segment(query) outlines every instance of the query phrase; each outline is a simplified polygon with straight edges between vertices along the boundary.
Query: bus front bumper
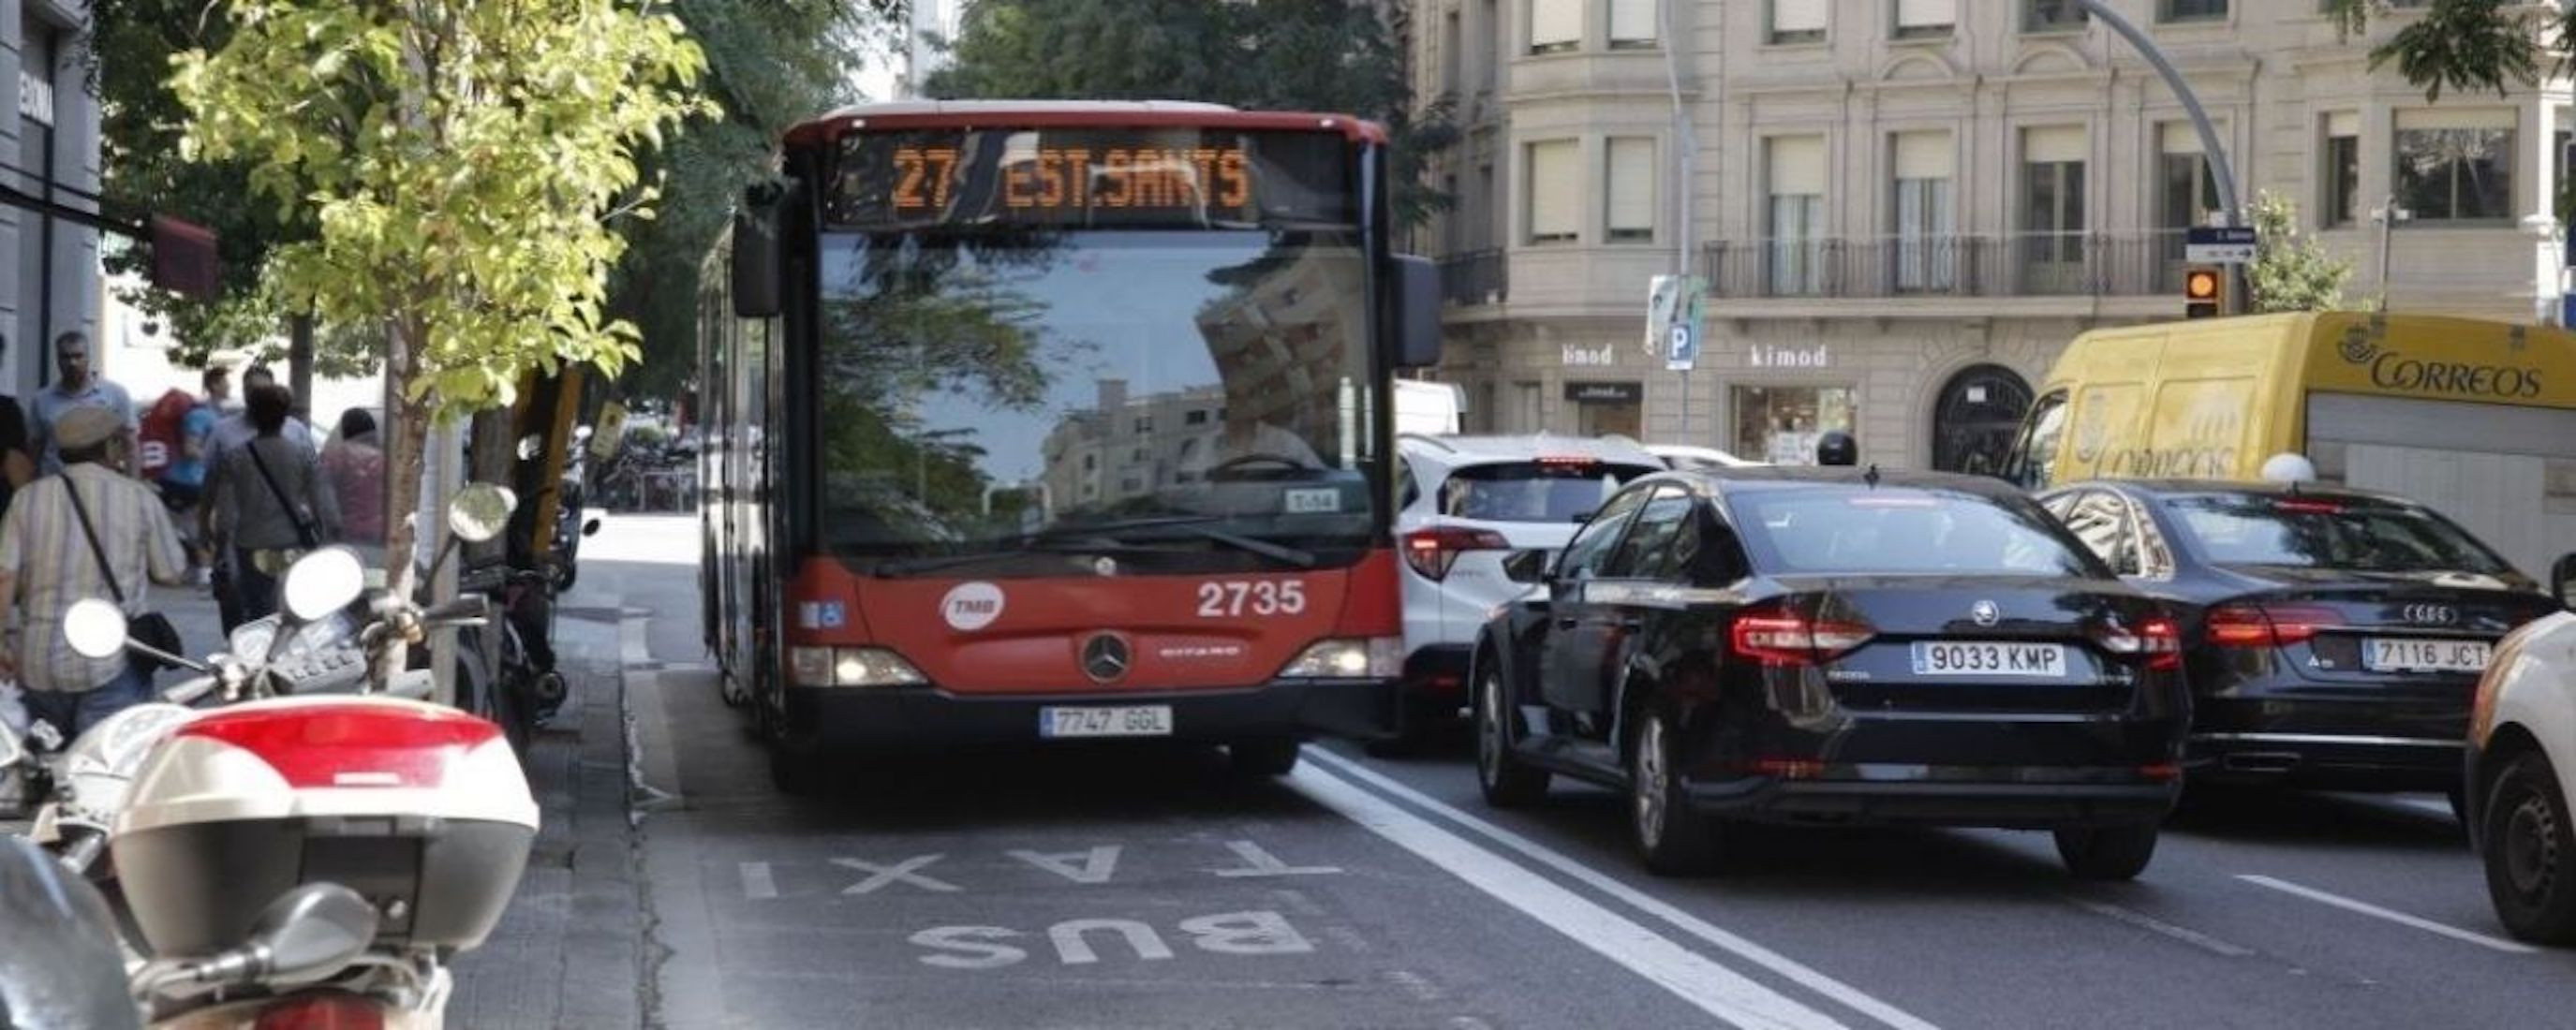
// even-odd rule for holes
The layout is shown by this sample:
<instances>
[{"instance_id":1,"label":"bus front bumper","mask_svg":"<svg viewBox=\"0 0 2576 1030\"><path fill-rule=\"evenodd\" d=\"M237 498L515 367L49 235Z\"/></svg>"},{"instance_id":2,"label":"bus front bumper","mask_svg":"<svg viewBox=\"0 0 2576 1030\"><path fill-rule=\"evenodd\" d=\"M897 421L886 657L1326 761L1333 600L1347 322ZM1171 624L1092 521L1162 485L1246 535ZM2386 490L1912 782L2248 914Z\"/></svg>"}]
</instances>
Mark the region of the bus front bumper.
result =
<instances>
[{"instance_id":1,"label":"bus front bumper","mask_svg":"<svg viewBox=\"0 0 2576 1030\"><path fill-rule=\"evenodd\" d=\"M927 751L959 746L1052 742L1057 739L1165 740L1213 743L1272 736L1335 736L1366 740L1386 738L1396 732L1398 685L1390 680L1284 679L1250 688L1200 691L985 695L961 694L930 687L880 688L789 687L785 694L787 743L815 751ZM1053 708L1123 708L1169 707L1168 735L1055 738L1042 733Z\"/></svg>"}]
</instances>

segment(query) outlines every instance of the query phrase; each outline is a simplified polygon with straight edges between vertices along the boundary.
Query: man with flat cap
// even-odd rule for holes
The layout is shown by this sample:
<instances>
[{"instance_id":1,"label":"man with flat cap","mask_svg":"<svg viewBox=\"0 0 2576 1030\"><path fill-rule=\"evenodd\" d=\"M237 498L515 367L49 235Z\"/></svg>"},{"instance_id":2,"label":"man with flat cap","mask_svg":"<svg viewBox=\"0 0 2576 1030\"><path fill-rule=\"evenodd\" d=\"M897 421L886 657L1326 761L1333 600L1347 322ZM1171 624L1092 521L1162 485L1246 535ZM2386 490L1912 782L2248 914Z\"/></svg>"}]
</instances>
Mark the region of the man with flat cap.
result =
<instances>
[{"instance_id":1,"label":"man with flat cap","mask_svg":"<svg viewBox=\"0 0 2576 1030\"><path fill-rule=\"evenodd\" d=\"M15 646L0 647L0 674L15 674L24 690L30 716L48 721L68 736L76 736L117 711L151 697L151 674L122 655L96 660L77 654L62 638L62 617L73 603L90 597L119 601L130 619L145 612L147 581L173 586L184 582L186 558L163 505L149 486L121 472L127 438L123 413L92 404L63 412L52 427L63 469L21 488L0 524L0 628L13 624L12 614L21 614Z\"/></svg>"}]
</instances>

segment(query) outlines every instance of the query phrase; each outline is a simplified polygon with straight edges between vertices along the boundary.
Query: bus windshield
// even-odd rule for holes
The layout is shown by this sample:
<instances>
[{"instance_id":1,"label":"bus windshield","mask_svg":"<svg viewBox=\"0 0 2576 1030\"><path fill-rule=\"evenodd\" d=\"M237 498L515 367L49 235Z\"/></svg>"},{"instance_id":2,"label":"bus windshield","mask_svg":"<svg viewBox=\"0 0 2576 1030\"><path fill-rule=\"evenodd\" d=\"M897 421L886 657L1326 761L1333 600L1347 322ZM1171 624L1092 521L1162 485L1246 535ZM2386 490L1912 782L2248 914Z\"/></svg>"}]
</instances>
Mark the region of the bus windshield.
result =
<instances>
[{"instance_id":1,"label":"bus windshield","mask_svg":"<svg viewBox=\"0 0 2576 1030\"><path fill-rule=\"evenodd\" d=\"M821 246L820 541L848 558L879 561L879 572L927 569L951 559L1081 549L1176 571L1356 557L1375 527L1373 376L1363 251L1355 233L1239 230L826 233Z\"/></svg>"}]
</instances>

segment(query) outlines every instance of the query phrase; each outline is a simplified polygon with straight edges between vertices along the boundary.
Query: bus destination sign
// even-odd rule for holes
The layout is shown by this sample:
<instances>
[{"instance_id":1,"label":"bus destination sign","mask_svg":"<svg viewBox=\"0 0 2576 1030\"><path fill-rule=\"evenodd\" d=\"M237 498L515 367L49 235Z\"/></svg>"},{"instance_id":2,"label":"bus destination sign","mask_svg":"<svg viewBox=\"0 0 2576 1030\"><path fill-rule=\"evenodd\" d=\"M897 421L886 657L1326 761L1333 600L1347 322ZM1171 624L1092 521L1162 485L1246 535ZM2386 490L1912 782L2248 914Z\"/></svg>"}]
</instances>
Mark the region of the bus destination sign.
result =
<instances>
[{"instance_id":1,"label":"bus destination sign","mask_svg":"<svg viewBox=\"0 0 2576 1030\"><path fill-rule=\"evenodd\" d=\"M844 137L829 218L835 225L890 228L940 225L1017 224L1050 226L1195 227L1283 222L1352 224L1347 162L1340 137L1321 134L1079 129L1075 130L983 130L856 133Z\"/></svg>"}]
</instances>

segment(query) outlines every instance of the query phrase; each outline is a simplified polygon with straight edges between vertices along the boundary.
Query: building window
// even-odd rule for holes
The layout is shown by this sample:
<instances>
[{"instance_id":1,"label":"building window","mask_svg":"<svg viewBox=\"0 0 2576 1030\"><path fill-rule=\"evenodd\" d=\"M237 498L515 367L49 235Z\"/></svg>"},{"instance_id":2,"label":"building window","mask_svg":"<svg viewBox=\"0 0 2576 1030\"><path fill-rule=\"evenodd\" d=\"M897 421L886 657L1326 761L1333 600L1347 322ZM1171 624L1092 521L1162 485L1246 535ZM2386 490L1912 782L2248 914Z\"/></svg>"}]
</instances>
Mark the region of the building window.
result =
<instances>
[{"instance_id":1,"label":"building window","mask_svg":"<svg viewBox=\"0 0 2576 1030\"><path fill-rule=\"evenodd\" d=\"M1192 409L1185 412L1184 421L1186 425L1204 425L1207 421L1207 412L1203 409Z\"/></svg>"},{"instance_id":2,"label":"building window","mask_svg":"<svg viewBox=\"0 0 2576 1030\"><path fill-rule=\"evenodd\" d=\"M1532 54L1570 52L1579 48L1582 32L1582 14L1584 0L1529 0L1530 28L1528 52Z\"/></svg>"},{"instance_id":3,"label":"building window","mask_svg":"<svg viewBox=\"0 0 2576 1030\"><path fill-rule=\"evenodd\" d=\"M1658 0L1609 0L1609 46L1613 49L1644 49L1656 46L1660 37Z\"/></svg>"},{"instance_id":4,"label":"building window","mask_svg":"<svg viewBox=\"0 0 2576 1030\"><path fill-rule=\"evenodd\" d=\"M1462 21L1459 11L1450 11L1443 18L1440 55L1443 91L1454 96L1462 87L1464 57Z\"/></svg>"},{"instance_id":5,"label":"building window","mask_svg":"<svg viewBox=\"0 0 2576 1030\"><path fill-rule=\"evenodd\" d=\"M1149 450L1143 447L1139 447L1134 449L1131 455L1131 461L1135 463L1143 463L1149 460L1150 456Z\"/></svg>"},{"instance_id":6,"label":"building window","mask_svg":"<svg viewBox=\"0 0 2576 1030\"><path fill-rule=\"evenodd\" d=\"M2512 111L2425 111L2399 111L2394 137L2396 198L2401 206L2411 210L2415 219L2427 221L2511 220L2514 136Z\"/></svg>"},{"instance_id":7,"label":"building window","mask_svg":"<svg viewBox=\"0 0 2576 1030\"><path fill-rule=\"evenodd\" d=\"M1768 41L1773 44L1822 43L1827 37L1829 0L1770 0Z\"/></svg>"},{"instance_id":8,"label":"building window","mask_svg":"<svg viewBox=\"0 0 2576 1030\"><path fill-rule=\"evenodd\" d=\"M1957 261L1953 193L1955 149L1949 132L1901 133L1892 138L1894 237L1894 286L1901 292L1945 291L1955 286Z\"/></svg>"},{"instance_id":9,"label":"building window","mask_svg":"<svg viewBox=\"0 0 2576 1030\"><path fill-rule=\"evenodd\" d=\"M2193 125L2177 122L2160 125L2157 176L2158 255L2164 265L2161 289L2170 292L2179 290L2189 228L2206 223L2206 213L2220 208L2213 174Z\"/></svg>"},{"instance_id":10,"label":"building window","mask_svg":"<svg viewBox=\"0 0 2576 1030\"><path fill-rule=\"evenodd\" d=\"M2077 0L2024 0L2023 28L2024 32L2046 32L2080 30L2087 25L2089 18Z\"/></svg>"},{"instance_id":11,"label":"building window","mask_svg":"<svg viewBox=\"0 0 2576 1030\"><path fill-rule=\"evenodd\" d=\"M1656 217L1656 142L1650 137L1613 137L1606 142L1606 239L1610 242L1653 242Z\"/></svg>"},{"instance_id":12,"label":"building window","mask_svg":"<svg viewBox=\"0 0 2576 1030\"><path fill-rule=\"evenodd\" d=\"M1957 0L1895 0L1895 21L1893 35L1899 40L1949 37L1953 32L1956 21Z\"/></svg>"},{"instance_id":13,"label":"building window","mask_svg":"<svg viewBox=\"0 0 2576 1030\"><path fill-rule=\"evenodd\" d=\"M1822 240L1826 175L1826 143L1822 136L1774 137L1767 141L1768 197L1766 234L1769 240L1769 287L1773 295L1803 295L1821 292L1823 284Z\"/></svg>"},{"instance_id":14,"label":"building window","mask_svg":"<svg viewBox=\"0 0 2576 1030\"><path fill-rule=\"evenodd\" d=\"M1731 452L1739 457L1784 465L1814 465L1817 442L1822 433L1833 430L1853 431L1856 391L1848 386L1738 386L1732 388L1733 436Z\"/></svg>"},{"instance_id":15,"label":"building window","mask_svg":"<svg viewBox=\"0 0 2576 1030\"><path fill-rule=\"evenodd\" d=\"M1480 8L1481 19L1476 48L1478 56L1476 75L1477 87L1480 94L1491 96L1496 90L1500 72L1500 54L1506 51L1506 31L1501 20L1499 0L1484 0Z\"/></svg>"},{"instance_id":16,"label":"building window","mask_svg":"<svg viewBox=\"0 0 2576 1030\"><path fill-rule=\"evenodd\" d=\"M1152 432L1152 420L1150 416L1138 416L1133 423L1134 431L1139 434Z\"/></svg>"},{"instance_id":17,"label":"building window","mask_svg":"<svg viewBox=\"0 0 2576 1030\"><path fill-rule=\"evenodd\" d=\"M2321 214L2320 224L2328 228L2355 225L2359 213L2360 179L2360 154L2357 112L2338 112L2328 116L2323 151Z\"/></svg>"},{"instance_id":18,"label":"building window","mask_svg":"<svg viewBox=\"0 0 2576 1030\"><path fill-rule=\"evenodd\" d=\"M1085 472L1095 471L1097 466L1097 455L1087 453L1083 456L1082 467Z\"/></svg>"},{"instance_id":19,"label":"building window","mask_svg":"<svg viewBox=\"0 0 2576 1030\"><path fill-rule=\"evenodd\" d=\"M2079 126L2023 129L2021 256L2024 292L2039 294L2083 292L2084 284L2086 212L2085 199L2086 134Z\"/></svg>"},{"instance_id":20,"label":"building window","mask_svg":"<svg viewBox=\"0 0 2576 1030\"><path fill-rule=\"evenodd\" d=\"M2166 22L2224 20L2228 15L2228 0L2159 0L2159 20Z\"/></svg>"},{"instance_id":21,"label":"building window","mask_svg":"<svg viewBox=\"0 0 2576 1030\"><path fill-rule=\"evenodd\" d=\"M1526 197L1527 243L1538 244L1573 242L1578 238L1580 179L1577 143L1569 139L1530 144L1526 148Z\"/></svg>"}]
</instances>

